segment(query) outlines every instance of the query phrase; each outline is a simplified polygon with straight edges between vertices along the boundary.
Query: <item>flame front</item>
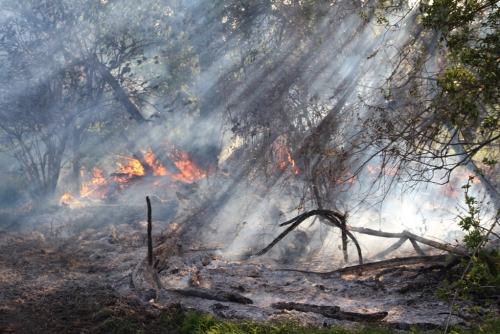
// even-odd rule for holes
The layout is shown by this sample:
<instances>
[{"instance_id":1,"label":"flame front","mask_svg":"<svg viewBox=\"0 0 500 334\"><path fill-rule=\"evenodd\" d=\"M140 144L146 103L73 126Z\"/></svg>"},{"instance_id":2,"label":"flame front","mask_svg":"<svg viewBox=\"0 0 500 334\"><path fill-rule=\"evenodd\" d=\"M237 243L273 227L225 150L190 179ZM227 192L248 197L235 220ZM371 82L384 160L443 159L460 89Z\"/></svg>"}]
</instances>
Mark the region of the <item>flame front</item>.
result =
<instances>
[{"instance_id":1,"label":"flame front","mask_svg":"<svg viewBox=\"0 0 500 334\"><path fill-rule=\"evenodd\" d=\"M152 168L153 172L153 176L164 176L168 175L168 172L155 156L151 149L149 148L146 153L143 153L144 158L147 164Z\"/></svg>"},{"instance_id":2,"label":"flame front","mask_svg":"<svg viewBox=\"0 0 500 334\"><path fill-rule=\"evenodd\" d=\"M142 177L147 175L144 167L152 171L151 176L156 177L169 177L170 181L178 180L191 183L195 181L206 177L209 172L199 169L186 152L178 152L172 144L171 147L172 153L167 153L168 156L179 170L180 172L174 175L168 172L168 171L150 149L143 153L144 160L148 166L142 166L139 160L125 156L117 155L121 158L126 159L126 163L116 162L118 169L110 175L114 177L109 181L107 181L102 170L95 168L92 171L92 177L90 181L81 183L80 197L84 198L107 199L111 188L111 193L117 193L133 184ZM61 197L61 201L75 200L70 191ZM151 186L156 186L160 184L160 180L155 180ZM81 173L82 181L85 176L85 172L82 168Z\"/></svg>"}]
</instances>

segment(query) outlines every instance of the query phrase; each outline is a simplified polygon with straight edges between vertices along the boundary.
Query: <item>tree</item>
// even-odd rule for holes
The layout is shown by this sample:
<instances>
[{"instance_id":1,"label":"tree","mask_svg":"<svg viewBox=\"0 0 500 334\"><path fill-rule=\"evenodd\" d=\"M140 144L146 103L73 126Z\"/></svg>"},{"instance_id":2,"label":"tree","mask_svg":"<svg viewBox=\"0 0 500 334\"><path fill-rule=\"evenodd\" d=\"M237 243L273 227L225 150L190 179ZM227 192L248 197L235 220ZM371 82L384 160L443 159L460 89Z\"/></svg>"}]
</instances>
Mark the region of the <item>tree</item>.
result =
<instances>
[{"instance_id":1,"label":"tree","mask_svg":"<svg viewBox=\"0 0 500 334\"><path fill-rule=\"evenodd\" d=\"M111 113L113 104L119 103L132 118L143 122L149 115L141 113L137 106L144 105L155 86L147 82L149 78L139 75L139 62L134 66L132 62L137 59L143 62L142 67L148 66L145 61L158 41L156 37L164 27L159 15L150 15L156 8L143 8L137 11L134 5L123 2L110 2L60 1L56 0L38 1L25 0L16 2L0 1L0 8L5 18L0 22L0 42L2 75L1 112L2 146L4 151L15 156L38 196L51 196L55 190L67 147L72 138L73 155L72 159L74 182L78 188L81 165L80 145L85 139L88 127L95 123L121 125L128 122L127 117Z\"/></svg>"},{"instance_id":2,"label":"tree","mask_svg":"<svg viewBox=\"0 0 500 334\"><path fill-rule=\"evenodd\" d=\"M378 151L385 156L384 164L405 172L409 180L444 183L448 182L452 172L459 166L467 166L472 174L476 169L483 169L495 162L499 137L498 128L498 61L498 7L496 1L421 1L418 15L418 43L407 46L400 54L396 69L381 88L386 101L399 101L388 106L372 104L374 112L367 128ZM491 168L485 175L487 183L496 182ZM499 196L494 188L490 187L492 196ZM409 52L413 53L413 60L404 54Z\"/></svg>"}]
</instances>

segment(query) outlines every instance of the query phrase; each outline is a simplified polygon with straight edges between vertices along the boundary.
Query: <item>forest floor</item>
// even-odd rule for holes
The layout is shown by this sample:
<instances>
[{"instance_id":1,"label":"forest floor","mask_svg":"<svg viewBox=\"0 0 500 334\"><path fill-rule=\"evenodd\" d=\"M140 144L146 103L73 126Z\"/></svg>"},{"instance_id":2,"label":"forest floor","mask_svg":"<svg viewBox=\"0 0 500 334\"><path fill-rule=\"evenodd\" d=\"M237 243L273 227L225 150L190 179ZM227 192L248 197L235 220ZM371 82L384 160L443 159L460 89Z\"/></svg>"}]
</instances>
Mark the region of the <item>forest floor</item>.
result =
<instances>
[{"instance_id":1,"label":"forest floor","mask_svg":"<svg viewBox=\"0 0 500 334\"><path fill-rule=\"evenodd\" d=\"M333 275L327 278L309 273L281 270L277 266L247 261L226 261L215 252L197 251L184 244L183 251L165 259L160 277L164 285L171 289L183 289L196 288L237 293L252 300L252 305L183 296L171 291L159 290L154 286L137 285L138 268L146 257L146 236L144 223L103 224L89 223L90 228L84 228L74 219L71 224L55 223L50 213L31 217L14 230L0 229L0 333L93 333L130 332L141 329L148 333L162 333L173 323L177 310L195 310L225 319L242 319L268 322L279 321L297 321L303 324L324 327L335 325L356 326L353 322L329 318L317 313L274 309L273 302L297 302L321 305L339 306L343 311L363 313L388 312L387 316L381 323L391 328L408 330L413 327L427 330L439 328L449 317L448 305L434 297L434 291L439 282L431 273L417 274L410 268L377 276L380 271L367 272L362 275ZM160 243L162 233L168 226L168 222L155 222L153 231L157 237L154 242ZM462 319L452 316L451 323L465 323Z\"/></svg>"}]
</instances>

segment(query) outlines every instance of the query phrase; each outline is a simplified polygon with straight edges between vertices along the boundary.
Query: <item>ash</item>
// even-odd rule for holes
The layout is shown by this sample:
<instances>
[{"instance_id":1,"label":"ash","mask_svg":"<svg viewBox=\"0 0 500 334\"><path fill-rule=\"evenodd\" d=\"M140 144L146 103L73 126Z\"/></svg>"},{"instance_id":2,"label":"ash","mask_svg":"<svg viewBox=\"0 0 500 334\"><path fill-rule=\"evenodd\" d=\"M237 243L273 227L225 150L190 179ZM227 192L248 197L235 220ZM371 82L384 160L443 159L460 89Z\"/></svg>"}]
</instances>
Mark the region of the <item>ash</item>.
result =
<instances>
[{"instance_id":1,"label":"ash","mask_svg":"<svg viewBox=\"0 0 500 334\"><path fill-rule=\"evenodd\" d=\"M317 313L275 309L272 304L279 302L289 302L340 307L341 311L361 313L388 312L388 316L379 323L395 328L408 330L413 326L423 329L439 328L449 316L449 307L442 301L434 297L434 291L442 278L436 278L435 272L421 273L414 271L420 266L406 266L406 270L394 270L380 276L381 270L366 272L362 275L352 274L334 274L323 277L313 273L285 270L290 269L306 269L315 258L297 257L280 262L256 258L236 259L234 254L226 253L226 245L222 243L206 244L203 248L189 244L177 236L180 225L166 221L154 221L153 228L157 266L164 289L159 288L144 269L147 248L145 223L100 224L84 229L74 222L54 221L54 215L46 214L25 220L16 231L3 230L0 236L0 261L2 268L0 279L0 328L12 328L13 315L28 311L31 306L34 312L54 298L69 298L82 291L94 289L96 285L155 309L160 309L179 302L184 308L212 314L220 318L256 320L260 321L295 320L305 324L320 326L339 324L350 327L354 322L329 318ZM183 295L175 291L190 291L194 289L237 294L250 299L252 305ZM66 209L61 215L66 217L71 211L74 217L79 210ZM338 264L332 261L323 265L333 271ZM462 319L451 315L451 323L461 323ZM59 291L67 291L63 296Z\"/></svg>"}]
</instances>

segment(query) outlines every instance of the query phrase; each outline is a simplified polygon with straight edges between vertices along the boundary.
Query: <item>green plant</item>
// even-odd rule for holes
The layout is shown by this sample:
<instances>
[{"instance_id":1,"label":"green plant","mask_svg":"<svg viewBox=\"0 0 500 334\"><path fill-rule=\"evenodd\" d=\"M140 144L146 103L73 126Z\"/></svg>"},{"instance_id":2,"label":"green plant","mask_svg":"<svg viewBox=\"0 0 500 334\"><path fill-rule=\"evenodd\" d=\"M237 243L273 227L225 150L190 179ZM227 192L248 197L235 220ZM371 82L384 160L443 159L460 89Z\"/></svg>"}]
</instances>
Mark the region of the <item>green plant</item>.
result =
<instances>
[{"instance_id":1,"label":"green plant","mask_svg":"<svg viewBox=\"0 0 500 334\"><path fill-rule=\"evenodd\" d=\"M469 252L470 256L461 259L461 265L463 270L459 279L455 280L451 283L446 280L443 283L443 287L437 290L436 296L450 301L451 305L451 312L459 312L460 306L465 307L466 312L471 316L478 316L491 315L493 311L493 299L490 297L500 292L500 252L496 249L486 249L485 247L489 241L488 239L497 223L500 216L500 209L497 213L489 229L483 227L480 216L481 210L481 205L474 197L470 195L470 190L476 176L470 176L466 184L462 186L465 195L466 215L460 216L458 224L466 233L463 239L464 245ZM481 175L482 170L477 170L477 174ZM447 332L447 326L444 331Z\"/></svg>"}]
</instances>

